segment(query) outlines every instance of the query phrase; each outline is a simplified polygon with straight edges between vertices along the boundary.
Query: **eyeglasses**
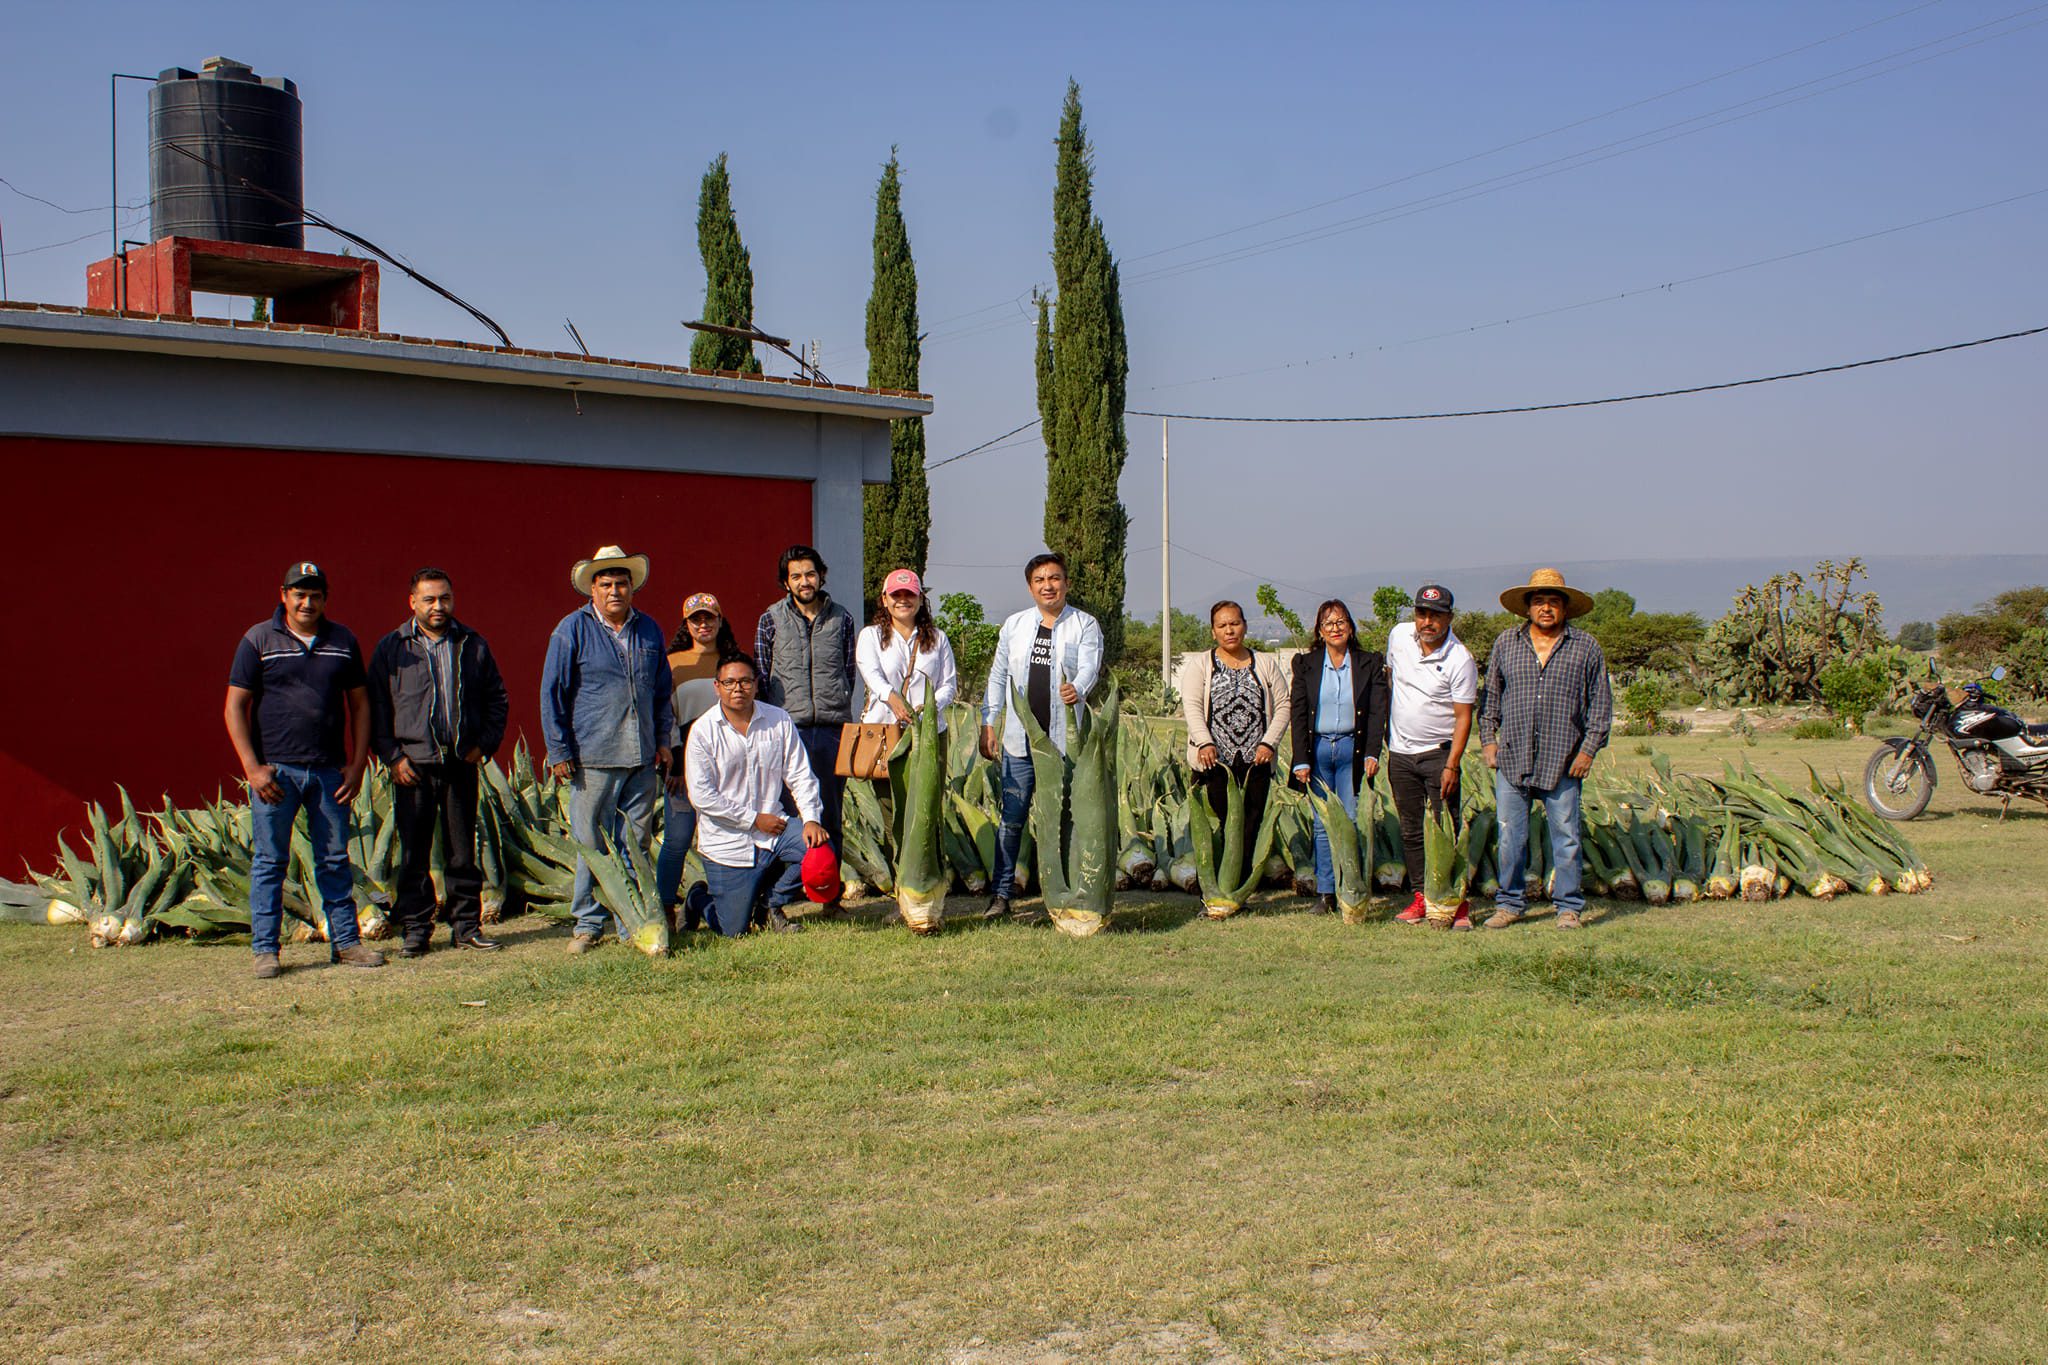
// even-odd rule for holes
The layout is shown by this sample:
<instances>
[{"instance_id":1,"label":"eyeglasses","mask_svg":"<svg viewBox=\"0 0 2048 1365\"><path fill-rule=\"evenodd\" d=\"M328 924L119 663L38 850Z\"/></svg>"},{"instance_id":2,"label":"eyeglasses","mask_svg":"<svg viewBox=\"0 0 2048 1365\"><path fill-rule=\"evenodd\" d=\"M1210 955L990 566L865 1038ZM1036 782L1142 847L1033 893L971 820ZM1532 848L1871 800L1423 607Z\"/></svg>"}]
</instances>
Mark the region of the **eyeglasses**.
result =
<instances>
[{"instance_id":1,"label":"eyeglasses","mask_svg":"<svg viewBox=\"0 0 2048 1365\"><path fill-rule=\"evenodd\" d=\"M754 688L758 686L758 680L751 676L715 680L715 686L722 689L743 689Z\"/></svg>"}]
</instances>

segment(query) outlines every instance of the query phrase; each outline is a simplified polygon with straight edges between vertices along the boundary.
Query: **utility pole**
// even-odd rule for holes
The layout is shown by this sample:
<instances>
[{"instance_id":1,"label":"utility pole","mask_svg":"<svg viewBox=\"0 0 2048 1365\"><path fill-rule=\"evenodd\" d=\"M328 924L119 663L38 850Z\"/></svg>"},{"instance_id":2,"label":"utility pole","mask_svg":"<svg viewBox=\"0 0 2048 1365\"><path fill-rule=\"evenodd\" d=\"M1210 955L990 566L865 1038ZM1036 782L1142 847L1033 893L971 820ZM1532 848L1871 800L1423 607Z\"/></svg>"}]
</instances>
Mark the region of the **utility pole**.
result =
<instances>
[{"instance_id":1,"label":"utility pole","mask_svg":"<svg viewBox=\"0 0 2048 1365\"><path fill-rule=\"evenodd\" d=\"M1170 539L1170 498L1169 494L1168 433L1169 419L1162 418L1162 529L1161 562L1162 584L1161 632L1162 648L1161 656L1162 698L1171 690L1173 683L1172 673Z\"/></svg>"}]
</instances>

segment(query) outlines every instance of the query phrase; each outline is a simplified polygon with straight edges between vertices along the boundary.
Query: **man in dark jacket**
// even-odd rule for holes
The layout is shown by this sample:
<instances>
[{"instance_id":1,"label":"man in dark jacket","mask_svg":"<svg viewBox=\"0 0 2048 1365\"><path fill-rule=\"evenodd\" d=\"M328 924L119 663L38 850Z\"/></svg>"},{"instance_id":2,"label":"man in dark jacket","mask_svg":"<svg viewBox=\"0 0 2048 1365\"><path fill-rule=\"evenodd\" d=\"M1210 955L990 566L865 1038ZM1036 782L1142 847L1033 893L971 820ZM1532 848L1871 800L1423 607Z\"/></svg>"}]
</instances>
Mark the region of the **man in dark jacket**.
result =
<instances>
[{"instance_id":1,"label":"man in dark jacket","mask_svg":"<svg viewBox=\"0 0 2048 1365\"><path fill-rule=\"evenodd\" d=\"M857 626L847 609L834 602L825 590L826 564L816 549L797 544L782 553L778 574L786 595L763 613L756 628L756 656L763 673L760 699L789 712L821 789L822 822L837 852L840 847L844 779L835 774L842 727L852 720Z\"/></svg>"},{"instance_id":2,"label":"man in dark jacket","mask_svg":"<svg viewBox=\"0 0 2048 1365\"><path fill-rule=\"evenodd\" d=\"M429 949L435 908L429 868L435 832L443 833L453 947L494 951L499 945L481 932L481 878L475 854L480 765L493 757L505 733L509 704L506 687L486 641L454 617L452 584L444 570L424 567L413 575L410 594L411 619L378 642L368 669L373 751L392 773L400 857L393 910L403 936L402 955L417 958Z\"/></svg>"}]
</instances>

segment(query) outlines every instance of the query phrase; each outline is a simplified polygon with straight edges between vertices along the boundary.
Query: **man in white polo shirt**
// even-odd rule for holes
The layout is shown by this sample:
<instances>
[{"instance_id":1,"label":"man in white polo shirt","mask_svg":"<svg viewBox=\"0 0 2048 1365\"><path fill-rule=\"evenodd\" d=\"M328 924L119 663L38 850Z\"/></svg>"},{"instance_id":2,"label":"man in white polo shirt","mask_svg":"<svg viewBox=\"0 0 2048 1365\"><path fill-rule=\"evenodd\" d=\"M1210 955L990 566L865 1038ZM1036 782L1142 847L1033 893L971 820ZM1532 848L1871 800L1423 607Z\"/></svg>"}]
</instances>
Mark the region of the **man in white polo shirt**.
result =
<instances>
[{"instance_id":1,"label":"man in white polo shirt","mask_svg":"<svg viewBox=\"0 0 2048 1365\"><path fill-rule=\"evenodd\" d=\"M1422 890L1424 813L1448 805L1453 823L1457 824L1459 769L1472 725L1477 691L1477 668L1472 654L1452 633L1453 594L1441 585L1428 583L1415 596L1413 621L1396 624L1390 632L1386 653L1390 689L1389 778L1401 825L1409 888L1415 893L1411 904L1395 917L1400 923L1417 924L1425 920ZM1472 927L1467 907L1461 901L1452 928L1468 931Z\"/></svg>"}]
</instances>

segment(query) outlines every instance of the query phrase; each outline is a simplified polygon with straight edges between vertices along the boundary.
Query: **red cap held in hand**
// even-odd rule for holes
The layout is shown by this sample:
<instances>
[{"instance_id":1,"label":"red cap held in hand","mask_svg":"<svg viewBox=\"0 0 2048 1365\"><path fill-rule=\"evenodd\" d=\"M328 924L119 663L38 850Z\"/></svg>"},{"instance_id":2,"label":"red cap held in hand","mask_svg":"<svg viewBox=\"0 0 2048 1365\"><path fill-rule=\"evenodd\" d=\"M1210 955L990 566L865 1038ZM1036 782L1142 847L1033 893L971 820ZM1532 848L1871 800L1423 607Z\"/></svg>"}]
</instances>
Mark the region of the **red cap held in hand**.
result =
<instances>
[{"instance_id":1,"label":"red cap held in hand","mask_svg":"<svg viewBox=\"0 0 2048 1365\"><path fill-rule=\"evenodd\" d=\"M838 858L830 845L821 845L808 849L801 863L801 875L804 894L813 902L822 904L831 902L839 898L843 890Z\"/></svg>"}]
</instances>

